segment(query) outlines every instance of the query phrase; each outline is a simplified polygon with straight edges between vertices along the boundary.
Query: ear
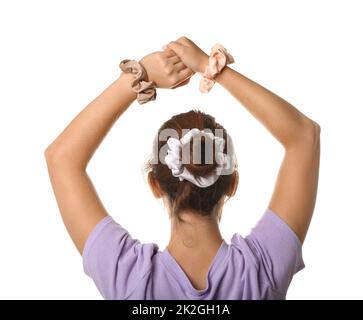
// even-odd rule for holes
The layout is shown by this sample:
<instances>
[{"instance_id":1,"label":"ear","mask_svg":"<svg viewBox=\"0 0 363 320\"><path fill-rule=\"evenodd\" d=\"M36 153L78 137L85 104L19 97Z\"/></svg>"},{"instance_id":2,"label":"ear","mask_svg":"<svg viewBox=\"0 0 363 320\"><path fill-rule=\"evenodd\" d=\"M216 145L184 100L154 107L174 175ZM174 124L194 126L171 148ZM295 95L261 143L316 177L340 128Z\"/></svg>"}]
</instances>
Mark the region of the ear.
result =
<instances>
[{"instance_id":1,"label":"ear","mask_svg":"<svg viewBox=\"0 0 363 320\"><path fill-rule=\"evenodd\" d=\"M233 174L233 182L232 182L230 187L226 194L229 198L235 195L238 185L239 180L239 176L237 171L236 170Z\"/></svg>"},{"instance_id":2,"label":"ear","mask_svg":"<svg viewBox=\"0 0 363 320\"><path fill-rule=\"evenodd\" d=\"M153 194L157 199L162 198L163 194L163 193L157 180L156 180L152 171L149 171L148 174L148 182L150 187Z\"/></svg>"}]
</instances>

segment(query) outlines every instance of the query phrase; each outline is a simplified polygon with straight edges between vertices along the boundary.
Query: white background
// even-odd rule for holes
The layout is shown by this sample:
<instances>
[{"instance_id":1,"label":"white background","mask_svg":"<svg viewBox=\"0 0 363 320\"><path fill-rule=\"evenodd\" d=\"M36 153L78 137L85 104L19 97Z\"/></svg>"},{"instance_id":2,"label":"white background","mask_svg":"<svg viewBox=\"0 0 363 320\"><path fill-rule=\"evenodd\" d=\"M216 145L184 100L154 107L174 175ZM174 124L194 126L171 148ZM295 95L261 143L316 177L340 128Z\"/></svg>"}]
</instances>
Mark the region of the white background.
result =
<instances>
[{"instance_id":1,"label":"white background","mask_svg":"<svg viewBox=\"0 0 363 320\"><path fill-rule=\"evenodd\" d=\"M363 155L362 148L362 85L363 63L362 37L363 23L360 1L138 1L2 1L0 5L0 135L1 142L0 173L0 298L41 299L101 299L93 281L83 273L81 258L74 247L62 223L47 174L43 152L74 116L114 80L120 73L118 65L122 58L138 59L183 35L189 37L208 53L215 42L221 42L237 61L232 67L283 97L321 125L321 166L318 196L315 212L303 250L306 268L294 277L288 293L287 299L362 299L363 271L362 245L363 241L362 174ZM235 231L245 236L260 217L268 204L283 152L282 148L250 114L220 86L216 85L208 95L198 92L199 75L195 75L188 86L172 90L158 90L157 100L141 106L136 103L120 118L95 155L89 166L89 172L109 213L135 237L144 242L155 242L163 250L169 238L168 219L161 203L153 198L142 173L142 167L151 151L151 144L158 127L172 115L195 108L210 113L229 130L234 142L239 162L240 183L237 195L226 204L221 225L223 236L228 242Z\"/></svg>"}]
</instances>

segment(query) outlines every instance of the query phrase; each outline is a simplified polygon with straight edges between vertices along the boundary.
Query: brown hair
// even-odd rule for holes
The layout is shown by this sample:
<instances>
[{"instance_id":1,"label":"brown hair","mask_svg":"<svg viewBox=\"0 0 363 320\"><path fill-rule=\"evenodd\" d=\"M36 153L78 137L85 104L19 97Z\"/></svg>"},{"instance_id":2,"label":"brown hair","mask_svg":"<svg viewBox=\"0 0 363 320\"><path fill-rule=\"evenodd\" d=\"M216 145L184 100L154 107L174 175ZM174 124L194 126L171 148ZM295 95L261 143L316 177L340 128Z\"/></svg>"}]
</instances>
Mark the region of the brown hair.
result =
<instances>
[{"instance_id":1,"label":"brown hair","mask_svg":"<svg viewBox=\"0 0 363 320\"><path fill-rule=\"evenodd\" d=\"M149 174L158 184L161 190L167 195L171 205L173 214L178 215L179 212L186 209L205 216L210 215L218 202L224 195L233 196L236 190L238 183L238 174L237 170L228 175L220 175L217 181L209 187L201 188L186 180L180 181L178 177L173 176L171 170L160 160L152 163L148 162L148 168L152 170ZM228 137L226 129L215 121L215 118L201 111L193 110L188 112L179 114L174 116L163 124L158 131L154 144L154 154L157 150L157 155L153 154L154 159L159 156L165 158L165 154L160 156L160 151L166 143L166 141L159 141L160 132L167 129L173 129L178 133L179 139L182 137L182 130L196 128L200 130L209 129L214 133L215 129L220 129L223 133L223 138L226 142ZM218 166L214 155L213 158L213 163L205 163L204 146L205 142L205 138L199 139L201 147L201 163L197 164L189 163L184 165L192 174L200 176L205 176L211 173ZM191 159L192 158L193 142L193 138L190 144ZM223 152L226 153L227 142L225 143Z\"/></svg>"}]
</instances>

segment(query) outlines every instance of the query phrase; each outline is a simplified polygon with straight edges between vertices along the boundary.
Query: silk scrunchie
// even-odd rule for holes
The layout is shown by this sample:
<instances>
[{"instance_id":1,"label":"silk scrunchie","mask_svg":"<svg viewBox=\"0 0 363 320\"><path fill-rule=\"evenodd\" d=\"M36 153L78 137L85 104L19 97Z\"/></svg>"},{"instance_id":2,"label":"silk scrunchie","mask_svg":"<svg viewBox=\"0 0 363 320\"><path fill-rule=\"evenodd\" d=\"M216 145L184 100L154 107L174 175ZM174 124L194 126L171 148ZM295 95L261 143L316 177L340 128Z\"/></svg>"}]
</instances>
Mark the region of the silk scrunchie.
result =
<instances>
[{"instance_id":1,"label":"silk scrunchie","mask_svg":"<svg viewBox=\"0 0 363 320\"><path fill-rule=\"evenodd\" d=\"M135 78L131 84L132 88L137 94L137 100L140 105L156 99L156 95L157 96L155 83L151 81L148 81L147 73L144 67L138 62L134 60L125 59L121 61L119 66L123 72L133 74Z\"/></svg>"},{"instance_id":2,"label":"silk scrunchie","mask_svg":"<svg viewBox=\"0 0 363 320\"><path fill-rule=\"evenodd\" d=\"M234 59L221 44L217 43L211 48L211 53L209 57L209 63L206 67L201 79L199 88L200 92L204 93L208 93L211 89L215 83L214 77L228 64L234 63Z\"/></svg>"},{"instance_id":3,"label":"silk scrunchie","mask_svg":"<svg viewBox=\"0 0 363 320\"><path fill-rule=\"evenodd\" d=\"M172 172L172 176L178 177L180 181L187 180L197 186L203 188L209 187L217 181L223 170L229 170L231 174L237 166L234 154L224 154L223 152L225 143L223 138L215 136L212 132L201 131L197 128L193 128L179 140L171 137L167 140L168 149L165 158L165 163ZM217 167L212 173L205 177L194 175L182 164L181 154L182 146L189 143L192 138L203 133L215 142Z\"/></svg>"}]
</instances>

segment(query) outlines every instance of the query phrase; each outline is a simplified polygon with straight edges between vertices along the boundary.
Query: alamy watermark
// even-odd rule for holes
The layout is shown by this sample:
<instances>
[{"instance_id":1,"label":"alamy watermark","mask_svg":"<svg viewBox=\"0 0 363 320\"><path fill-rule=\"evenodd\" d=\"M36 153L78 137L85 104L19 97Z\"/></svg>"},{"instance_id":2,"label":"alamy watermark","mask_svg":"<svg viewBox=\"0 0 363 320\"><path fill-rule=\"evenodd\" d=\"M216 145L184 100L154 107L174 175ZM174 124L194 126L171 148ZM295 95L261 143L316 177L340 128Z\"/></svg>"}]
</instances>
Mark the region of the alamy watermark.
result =
<instances>
[{"instance_id":1,"label":"alamy watermark","mask_svg":"<svg viewBox=\"0 0 363 320\"><path fill-rule=\"evenodd\" d=\"M193 137L193 143L192 158L191 155L191 151L190 142L182 143L183 147L181 150L181 158L178 160L183 164L202 164L202 145L201 140L204 135L204 164L213 164L215 160L219 169L219 175L227 175L231 174L235 171L237 163L236 160L232 141L228 133L225 141L223 135L224 129L216 129L213 131L210 129L205 129ZM169 148L168 144L166 143L159 149L159 142L166 142L170 137L182 141L182 139L179 135L177 130L169 128L161 130L155 138L153 145L153 155L150 161L151 165L160 163L165 164L165 156L167 155ZM191 129L182 129L182 137L184 137Z\"/></svg>"}]
</instances>

